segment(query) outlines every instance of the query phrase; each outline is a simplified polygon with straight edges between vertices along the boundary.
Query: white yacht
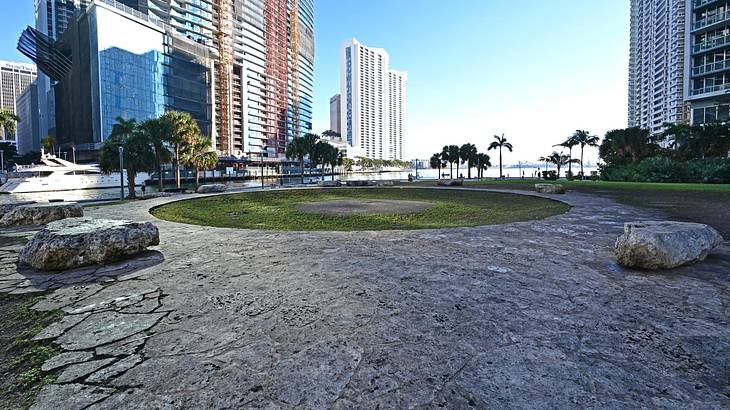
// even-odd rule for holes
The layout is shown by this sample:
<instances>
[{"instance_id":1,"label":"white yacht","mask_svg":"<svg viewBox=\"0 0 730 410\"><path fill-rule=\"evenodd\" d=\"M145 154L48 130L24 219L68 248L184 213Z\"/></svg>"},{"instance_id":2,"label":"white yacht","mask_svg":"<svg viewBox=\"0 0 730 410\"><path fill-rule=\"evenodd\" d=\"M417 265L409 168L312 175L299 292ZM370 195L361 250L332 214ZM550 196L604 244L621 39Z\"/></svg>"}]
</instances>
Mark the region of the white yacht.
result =
<instances>
[{"instance_id":1,"label":"white yacht","mask_svg":"<svg viewBox=\"0 0 730 410\"><path fill-rule=\"evenodd\" d=\"M118 172L108 174L102 172L98 165L77 164L64 160L53 155L41 152L41 164L26 166L19 166L15 173L16 177L10 177L4 184L0 185L0 193L7 194L79 190L88 189L118 188L120 184L120 176ZM150 176L145 173L138 173L135 178L135 186L142 185ZM127 179L125 170L123 182L125 187L127 186Z\"/></svg>"}]
</instances>

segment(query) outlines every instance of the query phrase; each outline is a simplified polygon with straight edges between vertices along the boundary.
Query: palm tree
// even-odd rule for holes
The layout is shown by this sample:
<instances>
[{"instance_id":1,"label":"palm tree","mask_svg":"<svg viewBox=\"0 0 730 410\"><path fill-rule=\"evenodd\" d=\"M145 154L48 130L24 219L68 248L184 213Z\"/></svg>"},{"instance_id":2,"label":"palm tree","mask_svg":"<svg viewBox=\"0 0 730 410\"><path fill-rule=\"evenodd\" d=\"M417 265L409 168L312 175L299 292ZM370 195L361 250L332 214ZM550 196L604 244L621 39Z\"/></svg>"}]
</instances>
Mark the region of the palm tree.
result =
<instances>
[{"instance_id":1,"label":"palm tree","mask_svg":"<svg viewBox=\"0 0 730 410\"><path fill-rule=\"evenodd\" d=\"M557 167L557 174L559 179L561 167L567 165L571 163L577 163L580 161L576 159L571 159L569 155L564 155L561 151L561 154L555 151L547 157L540 157L537 161L555 164Z\"/></svg>"},{"instance_id":2,"label":"palm tree","mask_svg":"<svg viewBox=\"0 0 730 410\"><path fill-rule=\"evenodd\" d=\"M52 153L54 148L53 148L56 142L54 136L49 134L49 135L42 139L41 142L42 147L47 151Z\"/></svg>"},{"instance_id":3,"label":"palm tree","mask_svg":"<svg viewBox=\"0 0 730 410\"><path fill-rule=\"evenodd\" d=\"M323 132L322 133L322 137L326 137L330 139L336 140L340 140L341 138L341 134L335 131L331 130L327 130Z\"/></svg>"},{"instance_id":4,"label":"palm tree","mask_svg":"<svg viewBox=\"0 0 730 410\"><path fill-rule=\"evenodd\" d=\"M476 162L477 149L475 145L468 143L462 145L459 150L460 152L460 157L461 161L467 163L468 171L468 179L471 179L471 169Z\"/></svg>"},{"instance_id":5,"label":"palm tree","mask_svg":"<svg viewBox=\"0 0 730 410\"><path fill-rule=\"evenodd\" d=\"M304 184L304 160L307 154L307 148L304 141L303 137L297 136L292 139L286 147L285 154L288 159L295 159L299 160L301 173L301 183Z\"/></svg>"},{"instance_id":6,"label":"palm tree","mask_svg":"<svg viewBox=\"0 0 730 410\"><path fill-rule=\"evenodd\" d=\"M312 169L317 165L316 158L317 154L318 154L317 150L316 145L320 138L320 136L316 134L312 133L308 133L303 136L303 143L306 149L306 154L308 155L310 163L310 176L312 173Z\"/></svg>"},{"instance_id":7,"label":"palm tree","mask_svg":"<svg viewBox=\"0 0 730 410\"><path fill-rule=\"evenodd\" d=\"M3 140L8 140L8 135L15 133L17 127L17 123L20 122L20 118L16 115L9 111L5 109L0 109L0 130L2 130Z\"/></svg>"},{"instance_id":8,"label":"palm tree","mask_svg":"<svg viewBox=\"0 0 730 410\"><path fill-rule=\"evenodd\" d=\"M483 178L483 171L487 170L491 166L490 157L488 154L482 153L477 153L476 158L477 170L478 174L477 178Z\"/></svg>"},{"instance_id":9,"label":"palm tree","mask_svg":"<svg viewBox=\"0 0 730 410\"><path fill-rule=\"evenodd\" d=\"M449 163L451 168L450 172L450 178L453 174L453 164L451 164L449 157L449 146L445 145L442 149L441 153L440 153L442 161L445 163L443 164Z\"/></svg>"},{"instance_id":10,"label":"palm tree","mask_svg":"<svg viewBox=\"0 0 730 410\"><path fill-rule=\"evenodd\" d=\"M169 163L172 159L172 155L166 145L166 141L172 140L172 125L170 121L166 121L160 118L146 120L139 125L139 129L144 132L154 150L155 158L155 163L158 174L158 188L161 193L164 189L164 182L162 166L165 163Z\"/></svg>"},{"instance_id":11,"label":"palm tree","mask_svg":"<svg viewBox=\"0 0 730 410\"><path fill-rule=\"evenodd\" d=\"M115 119L116 123L112 127L110 138L115 137L128 138L138 130L138 122L134 119L125 119L121 117L116 117Z\"/></svg>"},{"instance_id":12,"label":"palm tree","mask_svg":"<svg viewBox=\"0 0 730 410\"><path fill-rule=\"evenodd\" d=\"M441 153L435 153L430 159L430 167L433 169L438 169L438 179L441 179L441 169L444 164Z\"/></svg>"},{"instance_id":13,"label":"palm tree","mask_svg":"<svg viewBox=\"0 0 730 410\"><path fill-rule=\"evenodd\" d=\"M119 158L118 147L123 146L123 160L127 175L128 193L128 198L136 198L135 187L135 183L136 175L140 172L151 172L154 168L155 158L149 141L144 133L136 130L130 133L121 133L130 125L132 120L128 120L122 124L118 121L117 134L113 130L111 135L104 143L101 150L100 163L101 169L106 172L118 171L122 173L125 171L119 168Z\"/></svg>"},{"instance_id":14,"label":"palm tree","mask_svg":"<svg viewBox=\"0 0 730 410\"><path fill-rule=\"evenodd\" d=\"M187 165L194 167L196 171L195 186L197 191L199 184L199 180L200 170L207 170L215 167L218 161L218 157L216 153L213 149L212 141L209 137L200 136L195 140L183 159L183 162Z\"/></svg>"},{"instance_id":15,"label":"palm tree","mask_svg":"<svg viewBox=\"0 0 730 410\"><path fill-rule=\"evenodd\" d=\"M457 179L459 176L460 147L456 145L449 145L447 148L448 158L448 162L452 163L451 174L451 179ZM457 171L456 178L454 177L453 172L453 163L456 163Z\"/></svg>"},{"instance_id":16,"label":"palm tree","mask_svg":"<svg viewBox=\"0 0 730 410\"><path fill-rule=\"evenodd\" d=\"M513 145L507 141L503 134L500 136L494 135L495 142L494 140L488 147L488 151L494 149L499 149L499 160L500 174L500 178L504 177L502 169L503 169L502 154L502 148L507 148L511 153L513 150Z\"/></svg>"},{"instance_id":17,"label":"palm tree","mask_svg":"<svg viewBox=\"0 0 730 410\"><path fill-rule=\"evenodd\" d=\"M580 163L581 171L581 179L585 179L583 166L584 158L584 149L586 146L593 147L598 147L598 143L600 139L598 136L592 135L587 131L583 130L577 130L572 138L580 147L581 151Z\"/></svg>"},{"instance_id":18,"label":"palm tree","mask_svg":"<svg viewBox=\"0 0 730 410\"><path fill-rule=\"evenodd\" d=\"M569 152L568 156L571 160L572 158L572 148L577 145L578 145L578 143L575 138L576 138L576 134L579 132L585 132L583 131L576 131L576 133L575 133L563 142L559 144L554 145L554 146L558 146L566 148L568 148ZM568 172L572 175L572 162L568 163L569 168ZM586 134L587 136L587 131Z\"/></svg>"},{"instance_id":19,"label":"palm tree","mask_svg":"<svg viewBox=\"0 0 730 410\"><path fill-rule=\"evenodd\" d=\"M180 169L181 157L187 154L193 144L201 135L200 129L194 118L188 112L172 111L164 113L161 119L168 122L168 125L172 130L168 137L167 142L173 146L174 159L176 182L176 186L179 190L181 186L180 175Z\"/></svg>"}]
</instances>

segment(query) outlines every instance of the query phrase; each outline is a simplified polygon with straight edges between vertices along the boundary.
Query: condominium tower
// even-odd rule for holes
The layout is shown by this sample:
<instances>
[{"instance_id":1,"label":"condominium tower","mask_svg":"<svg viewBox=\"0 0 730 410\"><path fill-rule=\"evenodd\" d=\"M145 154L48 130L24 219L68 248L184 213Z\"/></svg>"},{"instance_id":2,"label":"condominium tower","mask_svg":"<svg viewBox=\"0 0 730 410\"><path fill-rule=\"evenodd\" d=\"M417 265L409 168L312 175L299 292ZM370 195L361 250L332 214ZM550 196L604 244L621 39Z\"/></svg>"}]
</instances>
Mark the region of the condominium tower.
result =
<instances>
[{"instance_id":1,"label":"condominium tower","mask_svg":"<svg viewBox=\"0 0 730 410\"><path fill-rule=\"evenodd\" d=\"M628 118L629 126L636 126L648 129L654 134L661 132L665 123L671 123L685 120L684 104L685 32L685 4L687 0L631 0L631 9Z\"/></svg>"},{"instance_id":2,"label":"condominium tower","mask_svg":"<svg viewBox=\"0 0 730 410\"><path fill-rule=\"evenodd\" d=\"M688 36L686 57L685 86L686 101L690 104L691 122L695 124L718 122L726 122L730 120L730 1L694 0L687 0L686 10L688 10L687 27Z\"/></svg>"},{"instance_id":3,"label":"condominium tower","mask_svg":"<svg viewBox=\"0 0 730 410\"><path fill-rule=\"evenodd\" d=\"M161 91L163 112L173 109L185 111L185 91L190 88L193 92L187 98L193 110L197 110L202 102L209 106L208 118L197 117L204 127L208 121L209 134L223 159L258 156L283 158L286 145L293 136L312 131L312 113L314 57L314 0L200 0L190 1L168 0L92 0L79 5L79 9L103 8L128 14L140 31L158 31L162 36L162 43L155 39L157 60L150 60L149 73L153 76L161 70L168 70L166 75L189 77L172 83L161 77L159 87L177 90L174 108L165 90ZM123 49L133 52L143 46L124 39L125 35L113 26L97 25L89 33L117 44L125 43ZM199 75L197 66L191 66L192 72L169 69L166 59L178 56L174 48L195 59L194 64L207 64L207 74ZM210 89L208 96L197 102L200 85ZM107 116L124 115L123 111L112 109ZM75 24L86 31L82 21L77 17ZM134 71L139 75L144 68L137 66ZM58 107L57 112L72 107ZM83 58L93 65L94 59ZM101 140L108 136L102 131Z\"/></svg>"},{"instance_id":4,"label":"condominium tower","mask_svg":"<svg viewBox=\"0 0 730 410\"><path fill-rule=\"evenodd\" d=\"M36 66L28 64L5 61L0 61L0 108L19 116L21 113L18 106L18 101L21 96L36 80ZM17 144L17 131L11 135L4 132L0 136L0 140L8 140ZM29 118L21 118L21 122L26 121L30 121L33 119Z\"/></svg>"},{"instance_id":5,"label":"condominium tower","mask_svg":"<svg viewBox=\"0 0 730 410\"><path fill-rule=\"evenodd\" d=\"M353 39L344 43L341 54L341 124L343 136L352 148L351 156L361 156L374 159L393 160L403 160L406 128L407 73L389 69L389 55L384 49L368 47Z\"/></svg>"}]
</instances>

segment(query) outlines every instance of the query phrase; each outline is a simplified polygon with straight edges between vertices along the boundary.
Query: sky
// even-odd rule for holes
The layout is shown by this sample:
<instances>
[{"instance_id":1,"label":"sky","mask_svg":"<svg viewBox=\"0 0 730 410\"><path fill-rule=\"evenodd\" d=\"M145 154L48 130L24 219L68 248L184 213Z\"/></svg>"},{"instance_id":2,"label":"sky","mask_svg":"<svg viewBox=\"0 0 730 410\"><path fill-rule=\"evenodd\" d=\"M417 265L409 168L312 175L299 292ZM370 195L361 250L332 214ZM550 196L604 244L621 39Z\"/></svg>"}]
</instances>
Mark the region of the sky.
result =
<instances>
[{"instance_id":1,"label":"sky","mask_svg":"<svg viewBox=\"0 0 730 410\"><path fill-rule=\"evenodd\" d=\"M523 0L519 2L495 0L315 0L315 35L316 39L314 131L321 132L329 128L329 98L339 92L339 60L341 44L349 38L356 38L366 45L388 50L392 68L409 72L408 117L406 157L427 159L444 145L471 142L484 152L495 134L504 134L514 146L514 152L505 154L504 163L532 162L556 149L553 145L563 141L577 129L584 129L602 137L608 130L625 127L627 120L627 86L629 31L629 0L590 1L580 0ZM28 61L15 50L19 34L25 26L34 24L33 0L2 0L4 6L0 28L0 60ZM586 159L595 162L597 151L586 150ZM493 164L498 154L492 150Z\"/></svg>"}]
</instances>

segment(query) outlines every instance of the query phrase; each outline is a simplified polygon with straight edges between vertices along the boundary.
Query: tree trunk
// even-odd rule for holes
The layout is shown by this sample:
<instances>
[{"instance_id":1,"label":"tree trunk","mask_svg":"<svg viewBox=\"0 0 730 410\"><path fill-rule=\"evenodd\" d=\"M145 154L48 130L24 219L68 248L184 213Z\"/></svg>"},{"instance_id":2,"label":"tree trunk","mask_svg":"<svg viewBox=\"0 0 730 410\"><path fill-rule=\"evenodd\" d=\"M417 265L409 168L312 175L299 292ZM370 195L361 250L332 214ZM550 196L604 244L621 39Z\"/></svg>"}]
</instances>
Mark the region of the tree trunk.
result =
<instances>
[{"instance_id":1,"label":"tree trunk","mask_svg":"<svg viewBox=\"0 0 730 410\"><path fill-rule=\"evenodd\" d=\"M454 179L453 172L453 161L450 161L450 178L453 179Z\"/></svg>"},{"instance_id":2,"label":"tree trunk","mask_svg":"<svg viewBox=\"0 0 730 410\"><path fill-rule=\"evenodd\" d=\"M569 170L568 172L572 174L572 147L569 147L569 161L568 166L569 164Z\"/></svg>"},{"instance_id":3,"label":"tree trunk","mask_svg":"<svg viewBox=\"0 0 730 410\"><path fill-rule=\"evenodd\" d=\"M452 175L452 179L457 179L459 178L459 173L460 165L459 160L456 161L457 173L456 178L454 178Z\"/></svg>"},{"instance_id":4,"label":"tree trunk","mask_svg":"<svg viewBox=\"0 0 730 410\"><path fill-rule=\"evenodd\" d=\"M304 185L304 159L302 156L300 159L300 164L301 180L301 184Z\"/></svg>"},{"instance_id":5,"label":"tree trunk","mask_svg":"<svg viewBox=\"0 0 730 410\"><path fill-rule=\"evenodd\" d=\"M502 158L502 149L500 146L499 153L500 171L500 179L501 179L505 176L503 175Z\"/></svg>"},{"instance_id":6,"label":"tree trunk","mask_svg":"<svg viewBox=\"0 0 730 410\"><path fill-rule=\"evenodd\" d=\"M198 167L196 167L196 174L195 185L196 193L199 187L199 180L200 168Z\"/></svg>"},{"instance_id":7,"label":"tree trunk","mask_svg":"<svg viewBox=\"0 0 730 410\"><path fill-rule=\"evenodd\" d=\"M175 164L176 182L176 186L179 190L181 187L180 167L179 152L179 148L177 144L175 146Z\"/></svg>"},{"instance_id":8,"label":"tree trunk","mask_svg":"<svg viewBox=\"0 0 730 410\"><path fill-rule=\"evenodd\" d=\"M127 171L128 193L129 191L128 198L132 199L136 199L135 182L136 172L133 171L128 168Z\"/></svg>"},{"instance_id":9,"label":"tree trunk","mask_svg":"<svg viewBox=\"0 0 730 410\"><path fill-rule=\"evenodd\" d=\"M580 165L581 173L581 180L583 180L585 179L583 163L583 159L584 149L583 145L581 145L581 161Z\"/></svg>"},{"instance_id":10,"label":"tree trunk","mask_svg":"<svg viewBox=\"0 0 730 410\"><path fill-rule=\"evenodd\" d=\"M158 163L157 161L158 169L158 180L159 178L158 184L158 188L159 192L163 192L164 188L163 183L163 173L161 160L158 157Z\"/></svg>"},{"instance_id":11,"label":"tree trunk","mask_svg":"<svg viewBox=\"0 0 730 410\"><path fill-rule=\"evenodd\" d=\"M438 178L440 181L441 177L441 166L439 163L438 170Z\"/></svg>"}]
</instances>

